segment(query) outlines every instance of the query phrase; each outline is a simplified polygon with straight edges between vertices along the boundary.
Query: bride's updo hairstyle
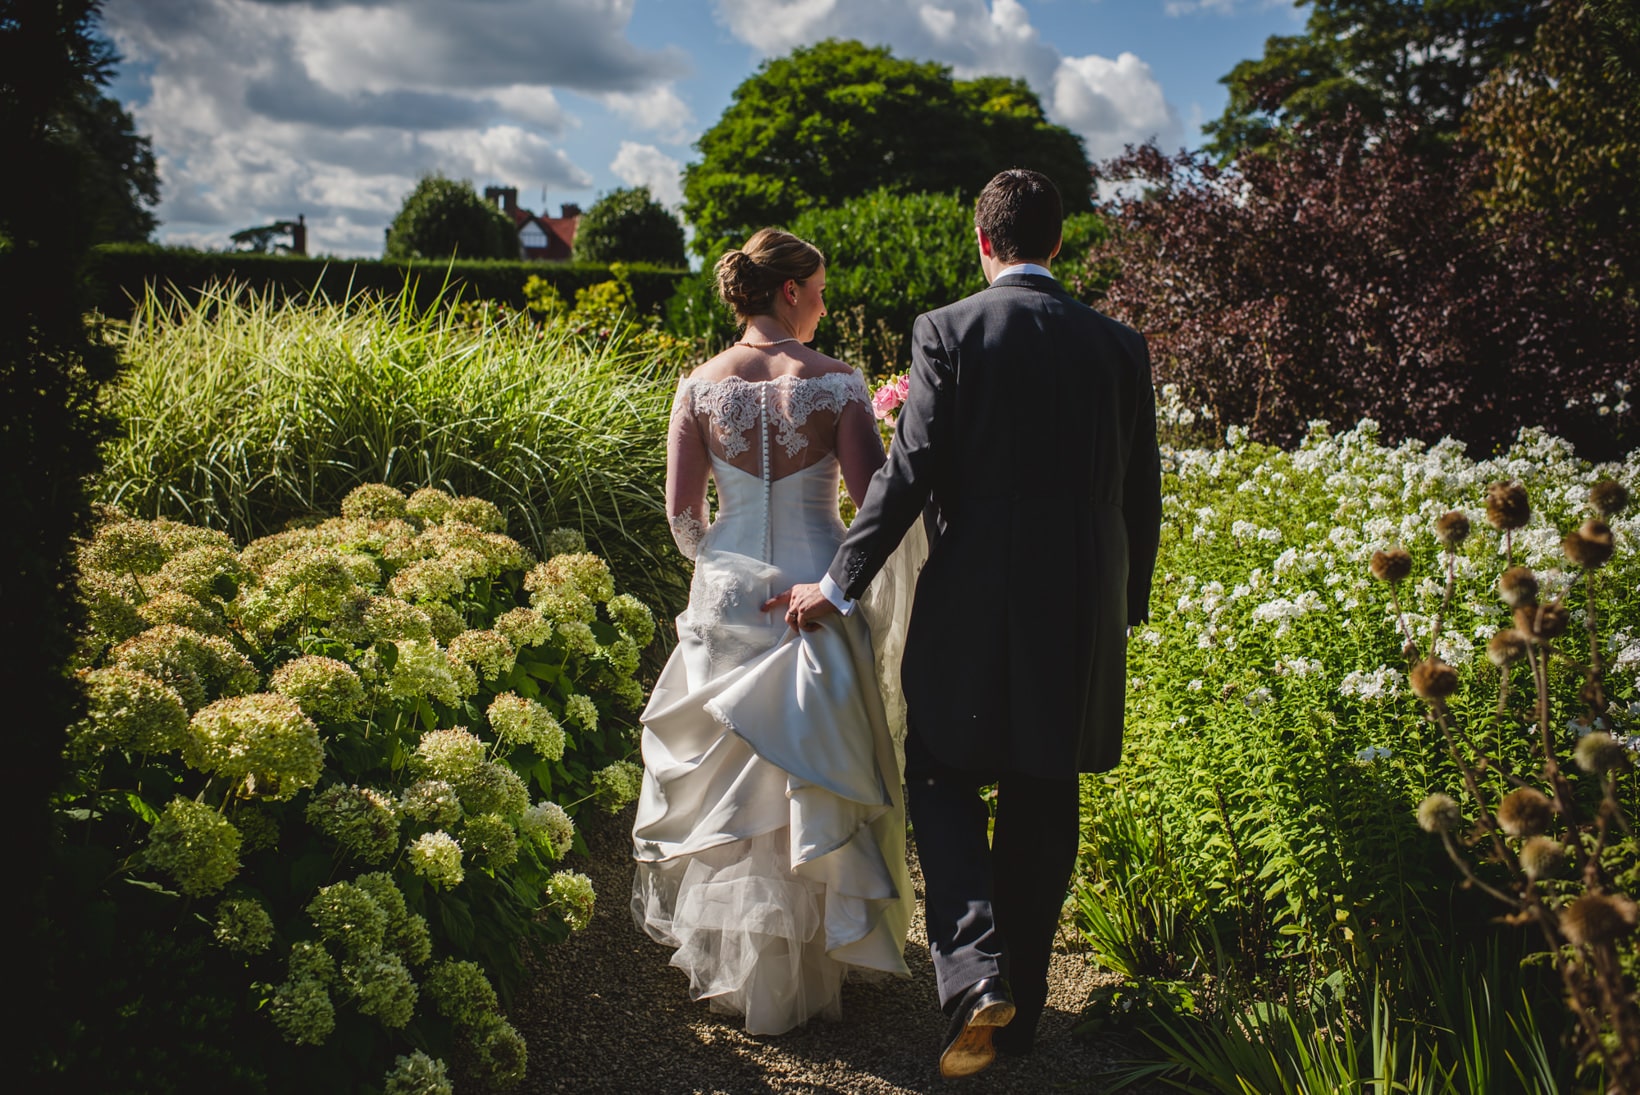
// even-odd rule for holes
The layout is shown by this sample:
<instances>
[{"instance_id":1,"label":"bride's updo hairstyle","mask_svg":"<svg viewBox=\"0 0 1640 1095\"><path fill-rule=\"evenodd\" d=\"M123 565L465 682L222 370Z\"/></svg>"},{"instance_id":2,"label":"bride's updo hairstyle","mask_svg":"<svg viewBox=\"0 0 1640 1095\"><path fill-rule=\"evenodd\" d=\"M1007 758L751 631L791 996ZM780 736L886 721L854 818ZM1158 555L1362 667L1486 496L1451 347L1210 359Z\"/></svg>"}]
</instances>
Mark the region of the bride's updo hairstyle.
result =
<instances>
[{"instance_id":1,"label":"bride's updo hairstyle","mask_svg":"<svg viewBox=\"0 0 1640 1095\"><path fill-rule=\"evenodd\" d=\"M824 264L824 255L815 246L787 232L772 228L764 228L755 233L742 248L728 251L719 260L715 268L719 294L742 325L752 316L773 314L775 297L786 280L804 282Z\"/></svg>"}]
</instances>

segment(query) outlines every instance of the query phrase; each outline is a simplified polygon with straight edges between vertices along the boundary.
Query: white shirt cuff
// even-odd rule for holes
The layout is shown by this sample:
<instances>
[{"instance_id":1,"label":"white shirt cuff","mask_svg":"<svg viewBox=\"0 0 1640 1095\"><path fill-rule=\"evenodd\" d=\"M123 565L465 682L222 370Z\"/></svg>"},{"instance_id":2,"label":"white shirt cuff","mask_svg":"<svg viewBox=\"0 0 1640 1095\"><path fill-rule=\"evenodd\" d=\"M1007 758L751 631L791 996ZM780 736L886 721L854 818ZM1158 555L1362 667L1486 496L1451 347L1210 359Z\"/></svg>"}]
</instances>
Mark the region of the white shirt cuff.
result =
<instances>
[{"instance_id":1,"label":"white shirt cuff","mask_svg":"<svg viewBox=\"0 0 1640 1095\"><path fill-rule=\"evenodd\" d=\"M824 574L819 581L820 592L845 616L850 615L854 609L856 602L846 597L844 591L831 579L829 574Z\"/></svg>"}]
</instances>

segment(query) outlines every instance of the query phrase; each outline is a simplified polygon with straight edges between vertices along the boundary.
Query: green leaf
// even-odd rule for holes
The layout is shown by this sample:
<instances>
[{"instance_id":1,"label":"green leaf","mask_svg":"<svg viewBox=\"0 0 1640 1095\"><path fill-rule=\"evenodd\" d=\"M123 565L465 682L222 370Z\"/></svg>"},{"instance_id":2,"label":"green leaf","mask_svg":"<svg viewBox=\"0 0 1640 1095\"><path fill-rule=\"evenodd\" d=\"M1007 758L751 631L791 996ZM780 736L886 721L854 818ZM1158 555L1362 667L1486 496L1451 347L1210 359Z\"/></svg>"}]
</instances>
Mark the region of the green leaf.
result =
<instances>
[{"instance_id":1,"label":"green leaf","mask_svg":"<svg viewBox=\"0 0 1640 1095\"><path fill-rule=\"evenodd\" d=\"M134 791L127 790L125 794L125 800L135 815L151 825L160 819L158 812Z\"/></svg>"}]
</instances>

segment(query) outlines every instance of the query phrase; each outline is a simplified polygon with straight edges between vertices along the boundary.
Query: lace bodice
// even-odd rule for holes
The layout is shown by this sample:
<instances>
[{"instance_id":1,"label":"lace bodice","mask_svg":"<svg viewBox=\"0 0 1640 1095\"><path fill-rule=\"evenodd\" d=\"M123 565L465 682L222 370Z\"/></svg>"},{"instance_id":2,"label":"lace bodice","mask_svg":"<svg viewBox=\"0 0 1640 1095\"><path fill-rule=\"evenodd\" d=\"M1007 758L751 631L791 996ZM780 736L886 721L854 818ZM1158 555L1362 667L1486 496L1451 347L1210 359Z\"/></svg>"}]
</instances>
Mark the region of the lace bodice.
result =
<instances>
[{"instance_id":1,"label":"lace bodice","mask_svg":"<svg viewBox=\"0 0 1640 1095\"><path fill-rule=\"evenodd\" d=\"M762 482L766 499L769 485L835 455L851 493L858 501L883 456L870 406L870 393L862 374L858 370L809 376L783 376L756 382L735 376L712 380L688 378L680 383L673 405L669 435L667 505L674 537L685 555L693 559L707 530L706 485L714 459Z\"/></svg>"}]
</instances>

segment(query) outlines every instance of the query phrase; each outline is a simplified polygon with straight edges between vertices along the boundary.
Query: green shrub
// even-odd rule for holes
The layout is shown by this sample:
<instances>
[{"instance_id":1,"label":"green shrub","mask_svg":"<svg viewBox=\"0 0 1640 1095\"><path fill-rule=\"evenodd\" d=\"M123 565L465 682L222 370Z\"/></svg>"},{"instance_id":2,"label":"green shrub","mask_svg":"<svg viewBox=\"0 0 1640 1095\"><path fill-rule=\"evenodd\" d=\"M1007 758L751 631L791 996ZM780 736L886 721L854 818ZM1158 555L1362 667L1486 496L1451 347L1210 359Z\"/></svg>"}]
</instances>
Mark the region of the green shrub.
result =
<instances>
[{"instance_id":1,"label":"green shrub","mask_svg":"<svg viewBox=\"0 0 1640 1095\"><path fill-rule=\"evenodd\" d=\"M277 301L340 300L364 293L390 299L407 292L421 308L460 299L495 301L517 310L526 306L525 284L532 276L552 283L565 299L573 299L575 291L607 280L610 272L604 264L556 263L516 260L404 260L384 261L228 252L216 252L143 245L104 245L95 250L91 270L96 305L104 315L125 318L144 307L151 291L164 300L176 295L191 302L222 296L226 284L245 297L261 297L271 292ZM642 316L658 315L687 271L638 264L628 266L635 302Z\"/></svg>"},{"instance_id":2,"label":"green shrub","mask_svg":"<svg viewBox=\"0 0 1640 1095\"><path fill-rule=\"evenodd\" d=\"M193 304L149 293L120 341L130 367L108 402L124 429L107 450L101 497L138 516L182 519L226 530L245 540L333 511L353 488L372 481L482 495L498 503L510 529L541 555L551 528L579 526L629 589L669 612L680 606L684 581L663 510L664 432L682 352L668 340L628 324L609 331L556 321L538 325L524 312L483 309L476 319L463 309L419 309L406 291L393 301L364 297L299 305L219 290Z\"/></svg>"},{"instance_id":3,"label":"green shrub","mask_svg":"<svg viewBox=\"0 0 1640 1095\"><path fill-rule=\"evenodd\" d=\"M519 978L530 946L555 942L583 923L592 897L581 876L558 868L575 837L571 816L583 802L625 795L643 689L633 675L655 626L647 606L616 589L606 565L569 529L549 537L558 552L539 565L526 547L496 531L500 512L486 501L425 489L410 496L375 483L349 493L338 516L235 547L223 533L195 526L112 517L81 552L88 587L143 614L156 605L199 626L131 620L103 608L82 645L91 714L69 733L70 782L58 799L66 872L82 878L80 899L63 917L100 922L107 976L149 1009L182 992L202 1026L191 1036L211 1046L233 1039L240 1080L358 1091L410 1048L446 1059L462 1045L482 1059L507 1060L487 1081L501 1086L521 1076L523 1044L498 1010ZM169 949L193 957L178 965L179 980L132 985L142 962ZM103 1046L129 1031L94 1028L82 1033ZM168 933L175 943L142 942L141 931Z\"/></svg>"}]
</instances>

